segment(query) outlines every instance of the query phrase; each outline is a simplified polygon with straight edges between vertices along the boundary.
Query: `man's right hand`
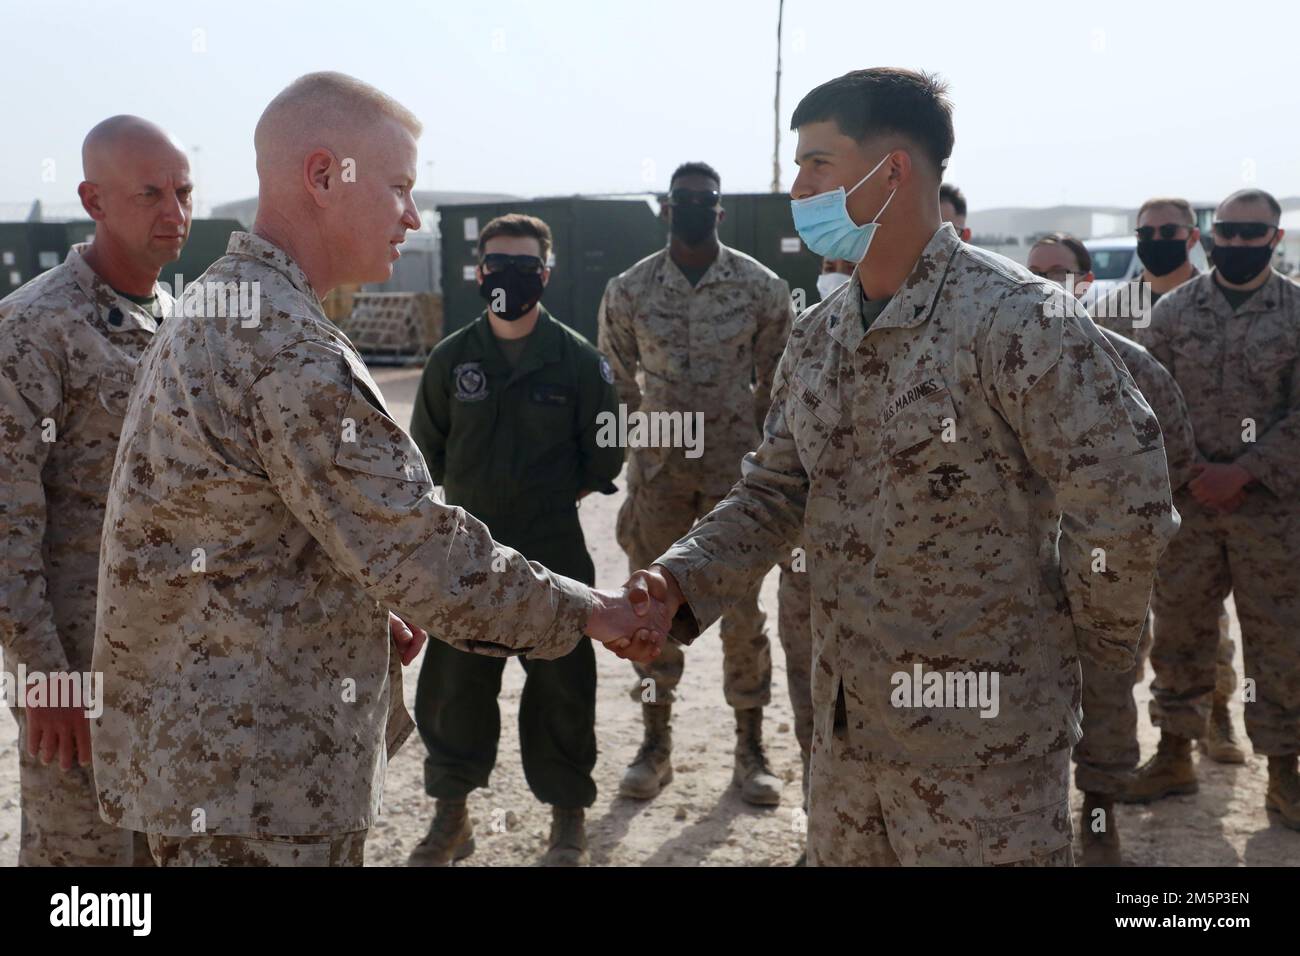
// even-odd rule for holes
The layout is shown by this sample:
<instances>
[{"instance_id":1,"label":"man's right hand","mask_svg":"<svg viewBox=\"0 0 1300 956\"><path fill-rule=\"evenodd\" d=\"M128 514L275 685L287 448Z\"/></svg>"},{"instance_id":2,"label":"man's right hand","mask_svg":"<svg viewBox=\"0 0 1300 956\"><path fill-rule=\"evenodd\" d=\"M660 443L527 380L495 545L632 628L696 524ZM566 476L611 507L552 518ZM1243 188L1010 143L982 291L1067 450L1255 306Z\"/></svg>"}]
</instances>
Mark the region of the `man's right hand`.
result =
<instances>
[{"instance_id":1,"label":"man's right hand","mask_svg":"<svg viewBox=\"0 0 1300 956\"><path fill-rule=\"evenodd\" d=\"M663 604L667 612L669 623L674 618L685 599L676 581L668 570L661 565L655 563L650 568L633 573L624 586L634 602L651 598Z\"/></svg>"},{"instance_id":2,"label":"man's right hand","mask_svg":"<svg viewBox=\"0 0 1300 956\"><path fill-rule=\"evenodd\" d=\"M82 707L25 707L27 740L29 756L39 757L43 764L48 764L58 755L61 769L68 772L77 761L83 768L92 765L89 722Z\"/></svg>"}]
</instances>

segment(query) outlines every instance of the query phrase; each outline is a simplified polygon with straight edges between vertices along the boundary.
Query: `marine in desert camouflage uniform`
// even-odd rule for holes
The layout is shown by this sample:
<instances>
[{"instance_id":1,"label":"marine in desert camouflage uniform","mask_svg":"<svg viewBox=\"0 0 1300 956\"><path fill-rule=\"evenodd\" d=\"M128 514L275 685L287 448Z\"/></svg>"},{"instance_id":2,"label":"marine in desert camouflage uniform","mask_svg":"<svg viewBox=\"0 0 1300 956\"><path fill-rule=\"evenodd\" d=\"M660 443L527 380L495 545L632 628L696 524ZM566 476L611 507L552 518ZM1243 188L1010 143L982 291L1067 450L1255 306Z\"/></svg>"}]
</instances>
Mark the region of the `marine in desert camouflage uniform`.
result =
<instances>
[{"instance_id":1,"label":"marine in desert camouflage uniform","mask_svg":"<svg viewBox=\"0 0 1300 956\"><path fill-rule=\"evenodd\" d=\"M1216 209L1214 271L1179 286L1153 307L1150 324L1133 333L1173 374L1187 399L1200 457L1196 476L1175 499L1186 520L1158 574L1154 600L1157 628L1153 654L1152 714L1163 730L1157 754L1141 768L1125 797L1142 801L1198 789L1189 743L1206 727L1216 683L1217 608L1231 590L1241 624L1245 673L1254 693L1245 696L1246 730L1255 751L1269 758L1269 783L1265 805L1289 826L1300 829L1300 783L1296 763L1300 747L1300 647L1294 623L1300 618L1300 565L1294 557L1300 538L1300 307L1300 287L1269 267L1281 234L1277 201L1260 190L1243 190L1230 196Z\"/></svg>"},{"instance_id":2,"label":"marine in desert camouflage uniform","mask_svg":"<svg viewBox=\"0 0 1300 956\"><path fill-rule=\"evenodd\" d=\"M778 371L763 443L744 463L743 478L725 500L631 584L663 596L677 613L673 635L689 642L803 533L807 542L812 599L814 727L807 859L816 864L1068 865L1072 861L1068 790L1069 750L1080 738L1080 654L1119 672L1132 667L1158 555L1176 529L1160 428L1125 367L1071 297L1006 259L964 245L938 215L938 178L952 145L951 115L941 83L909 71L876 68L850 74L814 90L794 111L801 173L792 192L797 200L858 183L845 213L799 227L810 245L828 228L832 247L813 250L845 257L869 222L881 228L850 284L798 320Z\"/></svg>"},{"instance_id":3,"label":"marine in desert camouflage uniform","mask_svg":"<svg viewBox=\"0 0 1300 956\"><path fill-rule=\"evenodd\" d=\"M702 414L703 454L692 458L680 447L633 447L628 450L628 494L617 518L617 536L632 569L642 568L723 497L740 476L740 458L757 445L770 397L771 378L789 332L793 311L788 285L760 262L718 242L716 228L721 216L719 175L705 164L684 164L670 180L672 236L669 247L641 261L609 282L599 310L599 346L612 365L620 397L628 412ZM770 701L771 657L756 585L728 607L721 624L724 653L723 694L736 715L737 737L734 779L746 801L767 806L780 801L780 781L769 770L761 743L761 709ZM652 798L672 776L670 712L686 658L681 648L670 643L651 665L639 665L632 698L642 701L646 739L619 787L622 796ZM637 383L638 370L644 375L644 388Z\"/></svg>"},{"instance_id":4,"label":"marine in desert camouflage uniform","mask_svg":"<svg viewBox=\"0 0 1300 956\"><path fill-rule=\"evenodd\" d=\"M107 492L123 416L138 360L173 301L157 279L162 266L178 257L190 230L192 188L186 156L158 127L137 117L116 116L96 125L83 144L84 181L79 188L84 207L97 224L93 242L73 246L64 262L33 279L0 302L0 536L0 634L7 671L89 676L93 644L100 538ZM91 768L86 707L17 709L21 818L19 865L126 865L151 862L144 836L111 826L100 818Z\"/></svg>"}]
</instances>

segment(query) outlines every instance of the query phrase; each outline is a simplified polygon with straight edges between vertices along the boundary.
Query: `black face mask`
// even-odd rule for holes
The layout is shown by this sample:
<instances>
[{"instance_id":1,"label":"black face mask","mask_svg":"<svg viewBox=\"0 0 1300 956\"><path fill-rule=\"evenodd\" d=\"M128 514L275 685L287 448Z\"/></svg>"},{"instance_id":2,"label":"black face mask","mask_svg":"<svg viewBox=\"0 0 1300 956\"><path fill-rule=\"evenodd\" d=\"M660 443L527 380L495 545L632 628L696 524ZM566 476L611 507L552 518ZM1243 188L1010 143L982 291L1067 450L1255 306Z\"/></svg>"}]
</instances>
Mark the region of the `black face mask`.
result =
<instances>
[{"instance_id":1,"label":"black face mask","mask_svg":"<svg viewBox=\"0 0 1300 956\"><path fill-rule=\"evenodd\" d=\"M1272 245L1256 246L1228 246L1215 244L1212 249L1211 259L1218 270L1227 281L1236 285L1246 284L1256 277L1270 264L1274 250Z\"/></svg>"},{"instance_id":2,"label":"black face mask","mask_svg":"<svg viewBox=\"0 0 1300 956\"><path fill-rule=\"evenodd\" d=\"M507 321L516 321L534 307L541 299L544 289L541 273L522 273L512 266L496 272L487 273L479 287L480 295L489 303L488 308L497 317ZM502 297L496 290L503 290L503 309L493 305L502 301Z\"/></svg>"},{"instance_id":3,"label":"black face mask","mask_svg":"<svg viewBox=\"0 0 1300 956\"><path fill-rule=\"evenodd\" d=\"M717 208L686 204L672 206L671 221L671 233L688 245L693 246L698 245L708 239L716 226L717 218Z\"/></svg>"},{"instance_id":4,"label":"black face mask","mask_svg":"<svg viewBox=\"0 0 1300 956\"><path fill-rule=\"evenodd\" d=\"M1171 273L1186 263L1188 257L1185 239L1152 239L1139 239L1137 243L1137 255L1142 264L1151 275L1159 277Z\"/></svg>"}]
</instances>

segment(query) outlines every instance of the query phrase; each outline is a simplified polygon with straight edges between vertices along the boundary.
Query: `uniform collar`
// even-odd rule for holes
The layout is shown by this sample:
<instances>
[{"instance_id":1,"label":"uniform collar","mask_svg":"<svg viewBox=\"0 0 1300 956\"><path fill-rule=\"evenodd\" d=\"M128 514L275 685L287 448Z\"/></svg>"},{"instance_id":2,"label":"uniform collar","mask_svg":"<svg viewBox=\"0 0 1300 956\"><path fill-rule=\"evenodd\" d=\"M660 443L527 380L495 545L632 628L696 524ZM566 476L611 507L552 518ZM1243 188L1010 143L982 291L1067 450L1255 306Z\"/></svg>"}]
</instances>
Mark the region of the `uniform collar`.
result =
<instances>
[{"instance_id":1,"label":"uniform collar","mask_svg":"<svg viewBox=\"0 0 1300 956\"><path fill-rule=\"evenodd\" d=\"M1254 312L1269 312L1281 307L1282 301L1283 282L1291 281L1270 267L1270 276L1262 286L1258 288L1240 308L1234 310L1218 285L1214 269L1197 278L1202 283L1197 292L1197 308L1208 308L1228 317L1239 317Z\"/></svg>"},{"instance_id":2,"label":"uniform collar","mask_svg":"<svg viewBox=\"0 0 1300 956\"><path fill-rule=\"evenodd\" d=\"M77 286L93 305L100 325L110 334L143 330L154 334L158 329L158 320L149 309L121 295L90 267L83 256L91 243L79 243L70 249L65 260L65 265ZM153 291L164 318L169 313L171 301L164 287L155 282Z\"/></svg>"},{"instance_id":3,"label":"uniform collar","mask_svg":"<svg viewBox=\"0 0 1300 956\"><path fill-rule=\"evenodd\" d=\"M906 280L871 326L870 333L885 328L909 328L921 325L929 319L952 257L962 244L951 224L944 223L929 241ZM850 277L841 300L835 305L827 322L830 336L849 351L854 352L867 333L863 328L860 285L858 281L859 264Z\"/></svg>"},{"instance_id":4,"label":"uniform collar","mask_svg":"<svg viewBox=\"0 0 1300 956\"><path fill-rule=\"evenodd\" d=\"M513 370L502 353L486 312L482 313L477 321L475 331L483 363L509 376L511 381L562 358L562 330L558 322L551 317L544 306L539 306L539 314L536 326L527 338L527 343L517 366Z\"/></svg>"},{"instance_id":5,"label":"uniform collar","mask_svg":"<svg viewBox=\"0 0 1300 956\"><path fill-rule=\"evenodd\" d=\"M253 258L283 275L293 287L319 303L319 300L302 269L282 248L259 236L251 233L236 231L230 235L227 248L227 255L240 255Z\"/></svg>"},{"instance_id":6,"label":"uniform collar","mask_svg":"<svg viewBox=\"0 0 1300 956\"><path fill-rule=\"evenodd\" d=\"M694 292L712 283L730 280L736 275L735 253L719 240L718 255L706 270L697 284L692 286L679 265L672 259L670 250L671 237L663 252L667 274L672 277L671 281L680 283L687 291Z\"/></svg>"}]
</instances>

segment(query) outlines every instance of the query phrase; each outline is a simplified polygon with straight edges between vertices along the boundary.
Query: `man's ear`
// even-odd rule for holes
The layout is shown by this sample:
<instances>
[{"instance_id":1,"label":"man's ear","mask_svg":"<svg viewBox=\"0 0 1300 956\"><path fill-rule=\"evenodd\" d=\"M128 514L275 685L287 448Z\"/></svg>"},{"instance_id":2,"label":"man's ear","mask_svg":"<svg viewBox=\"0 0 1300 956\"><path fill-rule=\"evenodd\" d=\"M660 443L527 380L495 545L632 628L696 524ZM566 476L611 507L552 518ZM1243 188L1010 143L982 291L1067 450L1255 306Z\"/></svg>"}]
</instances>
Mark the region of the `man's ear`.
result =
<instances>
[{"instance_id":1,"label":"man's ear","mask_svg":"<svg viewBox=\"0 0 1300 956\"><path fill-rule=\"evenodd\" d=\"M483 270L483 266L480 264L475 267L476 281L478 285L482 285L485 279L485 275Z\"/></svg>"},{"instance_id":2,"label":"man's ear","mask_svg":"<svg viewBox=\"0 0 1300 956\"><path fill-rule=\"evenodd\" d=\"M542 274L542 280L544 287L548 284L551 274L551 267L544 267Z\"/></svg>"},{"instance_id":3,"label":"man's ear","mask_svg":"<svg viewBox=\"0 0 1300 956\"><path fill-rule=\"evenodd\" d=\"M726 217L726 212L725 208L720 207L717 215L716 224L720 225L724 221Z\"/></svg>"},{"instance_id":4,"label":"man's ear","mask_svg":"<svg viewBox=\"0 0 1300 956\"><path fill-rule=\"evenodd\" d=\"M1189 237L1187 243L1187 250L1190 251L1200 240L1201 234L1199 228L1195 227L1192 227L1189 232Z\"/></svg>"},{"instance_id":5,"label":"man's ear","mask_svg":"<svg viewBox=\"0 0 1300 956\"><path fill-rule=\"evenodd\" d=\"M106 217L102 208L98 186L92 183L84 181L78 185L78 194L83 207L92 220L101 221Z\"/></svg>"},{"instance_id":6,"label":"man's ear","mask_svg":"<svg viewBox=\"0 0 1300 956\"><path fill-rule=\"evenodd\" d=\"M972 235L972 231L970 227L963 227L960 232L960 240L969 244Z\"/></svg>"},{"instance_id":7,"label":"man's ear","mask_svg":"<svg viewBox=\"0 0 1300 956\"><path fill-rule=\"evenodd\" d=\"M304 185L316 205L323 208L331 204L331 191L339 185L337 164L334 155L328 149L318 148L307 155L303 164Z\"/></svg>"}]
</instances>

